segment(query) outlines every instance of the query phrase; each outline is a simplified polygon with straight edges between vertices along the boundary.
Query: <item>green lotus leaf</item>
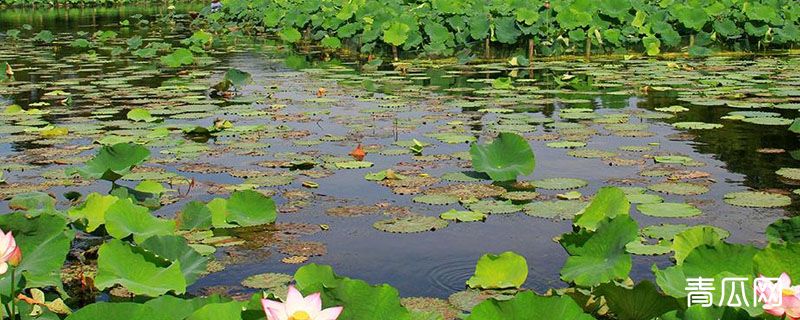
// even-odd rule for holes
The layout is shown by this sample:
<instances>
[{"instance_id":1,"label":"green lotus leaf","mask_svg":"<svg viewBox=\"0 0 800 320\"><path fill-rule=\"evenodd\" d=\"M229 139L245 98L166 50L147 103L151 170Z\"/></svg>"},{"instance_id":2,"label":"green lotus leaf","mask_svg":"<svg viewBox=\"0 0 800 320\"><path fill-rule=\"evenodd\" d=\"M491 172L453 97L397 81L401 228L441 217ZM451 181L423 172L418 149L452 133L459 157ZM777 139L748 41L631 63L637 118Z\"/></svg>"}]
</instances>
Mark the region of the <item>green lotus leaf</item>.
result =
<instances>
[{"instance_id":1,"label":"green lotus leaf","mask_svg":"<svg viewBox=\"0 0 800 320\"><path fill-rule=\"evenodd\" d=\"M655 162L662 163L674 164L691 165L698 162L697 161L689 157L683 156L658 156L654 157Z\"/></svg>"},{"instance_id":2,"label":"green lotus leaf","mask_svg":"<svg viewBox=\"0 0 800 320\"><path fill-rule=\"evenodd\" d=\"M513 252L508 251L498 255L488 254L481 256L477 263L474 275L467 280L467 284L470 288L491 289L518 288L524 283L527 278L528 272L528 266L525 258Z\"/></svg>"},{"instance_id":3,"label":"green lotus leaf","mask_svg":"<svg viewBox=\"0 0 800 320\"><path fill-rule=\"evenodd\" d=\"M121 319L152 320L169 320L176 319L167 316L163 309L157 309L144 304L129 302L97 302L81 308L66 318L69 320L89 320L102 319L107 318L110 314Z\"/></svg>"},{"instance_id":4,"label":"green lotus leaf","mask_svg":"<svg viewBox=\"0 0 800 320\"><path fill-rule=\"evenodd\" d=\"M473 211L460 211L453 209L447 211L440 214L441 219L457 221L462 222L469 222L482 221L486 219L486 214L481 212Z\"/></svg>"},{"instance_id":5,"label":"green lotus leaf","mask_svg":"<svg viewBox=\"0 0 800 320\"><path fill-rule=\"evenodd\" d=\"M640 240L629 242L631 243L626 244L626 252L637 255L661 255L666 254L672 251L669 241L660 241L655 244L649 244L645 242L645 239L638 239Z\"/></svg>"},{"instance_id":6,"label":"green lotus leaf","mask_svg":"<svg viewBox=\"0 0 800 320\"><path fill-rule=\"evenodd\" d=\"M253 82L251 73L246 72L238 69L232 68L225 73L223 80L229 82L238 89Z\"/></svg>"},{"instance_id":7,"label":"green lotus leaf","mask_svg":"<svg viewBox=\"0 0 800 320\"><path fill-rule=\"evenodd\" d=\"M127 119L138 122L155 122L161 120L161 119L157 117L153 117L148 110L140 108L135 108L130 110L127 114Z\"/></svg>"},{"instance_id":8,"label":"green lotus leaf","mask_svg":"<svg viewBox=\"0 0 800 320\"><path fill-rule=\"evenodd\" d=\"M707 307L699 305L693 305L682 312L681 310L667 312L659 318L666 320L684 320L707 319L741 320L749 320L753 319L747 311L742 309L731 307L723 307L711 306Z\"/></svg>"},{"instance_id":9,"label":"green lotus leaf","mask_svg":"<svg viewBox=\"0 0 800 320\"><path fill-rule=\"evenodd\" d=\"M116 239L112 239L101 246L98 251L97 268L97 274L95 278L95 286L101 290L109 288L119 284L123 286L132 293L150 296L158 296L171 291L177 294L184 293L187 285L179 261L165 262L152 254L139 248L135 247Z\"/></svg>"},{"instance_id":10,"label":"green lotus leaf","mask_svg":"<svg viewBox=\"0 0 800 320\"><path fill-rule=\"evenodd\" d=\"M629 194L625 196L631 204L645 204L660 203L664 201L664 199L658 195L648 194Z\"/></svg>"},{"instance_id":11,"label":"green lotus leaf","mask_svg":"<svg viewBox=\"0 0 800 320\"><path fill-rule=\"evenodd\" d=\"M139 183L134 189L135 191L152 194L159 195L169 190L169 189L164 188L162 184L156 181L146 180Z\"/></svg>"},{"instance_id":12,"label":"green lotus leaf","mask_svg":"<svg viewBox=\"0 0 800 320\"><path fill-rule=\"evenodd\" d=\"M589 205L579 213L574 222L575 225L586 229L590 231L595 231L600 223L607 219L613 219L618 216L628 216L630 209L630 205L623 191L615 187L602 187L596 194Z\"/></svg>"},{"instance_id":13,"label":"green lotus leaf","mask_svg":"<svg viewBox=\"0 0 800 320\"><path fill-rule=\"evenodd\" d=\"M212 226L212 212L207 205L199 201L192 201L185 204L182 210L178 212L176 221L177 225L180 230L191 230L195 229L202 230L210 229Z\"/></svg>"},{"instance_id":14,"label":"green lotus leaf","mask_svg":"<svg viewBox=\"0 0 800 320\"><path fill-rule=\"evenodd\" d=\"M169 54L160 58L161 63L169 67L173 68L177 68L186 65L190 65L195 62L195 58L193 54L189 49L184 48L180 48Z\"/></svg>"},{"instance_id":15,"label":"green lotus leaf","mask_svg":"<svg viewBox=\"0 0 800 320\"><path fill-rule=\"evenodd\" d=\"M752 118L748 118L742 119L743 122L755 124L760 125L764 125L785 126L793 124L793 120L784 118L776 117L754 117Z\"/></svg>"},{"instance_id":16,"label":"green lotus leaf","mask_svg":"<svg viewBox=\"0 0 800 320\"><path fill-rule=\"evenodd\" d=\"M391 286L385 284L372 286L361 280L356 280L336 275L329 266L324 266L313 264L309 264L298 269L295 274L296 287L306 295L320 291L323 308L339 306L344 306L344 310L338 319L388 319L411 320L411 315L408 310L401 305L398 291Z\"/></svg>"},{"instance_id":17,"label":"green lotus leaf","mask_svg":"<svg viewBox=\"0 0 800 320\"><path fill-rule=\"evenodd\" d=\"M518 175L527 175L533 173L535 166L535 160L534 155L527 141L522 137L516 134L510 133L501 133L492 143L483 145L473 144L470 149L473 167L476 171L486 173L495 181L506 181L515 180Z\"/></svg>"},{"instance_id":18,"label":"green lotus leaf","mask_svg":"<svg viewBox=\"0 0 800 320\"><path fill-rule=\"evenodd\" d=\"M279 273L264 273L250 276L241 281L242 285L249 288L266 289L270 289L279 287L284 286L288 286L291 282L293 278L291 275Z\"/></svg>"},{"instance_id":19,"label":"green lotus leaf","mask_svg":"<svg viewBox=\"0 0 800 320\"><path fill-rule=\"evenodd\" d=\"M186 320L242 320L242 315L243 303L238 301L229 301L231 302L217 303L210 303L203 306L198 309L186 318Z\"/></svg>"},{"instance_id":20,"label":"green lotus leaf","mask_svg":"<svg viewBox=\"0 0 800 320\"><path fill-rule=\"evenodd\" d=\"M538 188L550 190L564 190L575 189L583 187L588 185L588 181L582 179L574 178L548 178L532 181L533 185Z\"/></svg>"},{"instance_id":21,"label":"green lotus leaf","mask_svg":"<svg viewBox=\"0 0 800 320\"><path fill-rule=\"evenodd\" d=\"M172 235L176 229L176 225L174 221L154 217L147 208L133 204L129 199L120 199L108 207L105 216L105 226L108 234L118 239L122 239L133 234L134 241L140 243L150 237L156 235Z\"/></svg>"},{"instance_id":22,"label":"green lotus leaf","mask_svg":"<svg viewBox=\"0 0 800 320\"><path fill-rule=\"evenodd\" d=\"M674 257L678 265L682 264L686 257L697 247L704 245L715 245L721 242L726 236L726 235L719 233L715 228L707 226L693 226L695 227L690 227L674 235L671 248L675 253Z\"/></svg>"},{"instance_id":23,"label":"green lotus leaf","mask_svg":"<svg viewBox=\"0 0 800 320\"><path fill-rule=\"evenodd\" d=\"M558 141L556 142L552 142L545 144L549 147L554 148L565 148L569 149L574 148L578 148L585 147L586 143L585 142L577 141Z\"/></svg>"},{"instance_id":24,"label":"green lotus leaf","mask_svg":"<svg viewBox=\"0 0 800 320\"><path fill-rule=\"evenodd\" d=\"M572 282L579 286L588 287L618 279L627 278L632 266L631 256L626 251L626 245L637 238L638 226L628 215L617 215L614 219L606 220L599 224L595 232L587 232L576 236L562 237L560 242L570 254L561 270L561 277L563 281Z\"/></svg>"},{"instance_id":25,"label":"green lotus leaf","mask_svg":"<svg viewBox=\"0 0 800 320\"><path fill-rule=\"evenodd\" d=\"M406 217L401 217L378 221L373 224L373 227L381 231L393 233L415 233L428 231L432 231L444 228L448 225L447 221L441 219L436 217L420 216L413 215Z\"/></svg>"},{"instance_id":26,"label":"green lotus leaf","mask_svg":"<svg viewBox=\"0 0 800 320\"><path fill-rule=\"evenodd\" d=\"M479 212L490 214L508 214L517 212L521 211L522 207L514 204L510 201L504 201L487 199L483 199L476 202L467 204L465 205L468 209Z\"/></svg>"},{"instance_id":27,"label":"green lotus leaf","mask_svg":"<svg viewBox=\"0 0 800 320\"><path fill-rule=\"evenodd\" d=\"M15 195L8 203L9 208L16 210L24 210L28 216L35 216L46 213L54 214L58 212L55 207L57 201L49 194L42 192L38 192L28 192Z\"/></svg>"},{"instance_id":28,"label":"green lotus leaf","mask_svg":"<svg viewBox=\"0 0 800 320\"><path fill-rule=\"evenodd\" d=\"M781 168L775 172L778 175L784 178L792 180L796 180L800 181L800 168Z\"/></svg>"},{"instance_id":29,"label":"green lotus leaf","mask_svg":"<svg viewBox=\"0 0 800 320\"><path fill-rule=\"evenodd\" d=\"M668 194L687 195L697 195L705 193L709 191L709 188L705 186L697 184L682 182L665 182L663 183L659 183L648 186L648 189L655 191L664 193Z\"/></svg>"},{"instance_id":30,"label":"green lotus leaf","mask_svg":"<svg viewBox=\"0 0 800 320\"><path fill-rule=\"evenodd\" d=\"M227 216L225 220L229 223L234 223L243 226L252 226L270 223L274 222L277 217L276 207L274 201L270 198L256 191L248 190L243 191L237 191L233 193L226 203Z\"/></svg>"},{"instance_id":31,"label":"green lotus leaf","mask_svg":"<svg viewBox=\"0 0 800 320\"><path fill-rule=\"evenodd\" d=\"M194 283L206 270L209 259L203 256L190 246L185 238L173 235L166 235L164 236L152 236L141 243L140 247L153 253L159 257L172 261L176 261L180 262L180 268L186 280L187 285Z\"/></svg>"},{"instance_id":32,"label":"green lotus leaf","mask_svg":"<svg viewBox=\"0 0 800 320\"><path fill-rule=\"evenodd\" d=\"M659 292L654 284L649 281L642 281L632 288L626 288L610 283L604 284L598 287L595 291L596 295L604 297L610 312L614 314L617 319L626 320L637 320L654 319L669 311L680 309L681 305L675 298L667 296Z\"/></svg>"},{"instance_id":33,"label":"green lotus leaf","mask_svg":"<svg viewBox=\"0 0 800 320\"><path fill-rule=\"evenodd\" d=\"M50 43L54 41L55 40L55 36L54 35L51 31L47 30L43 30L38 33L32 38L32 41L38 41L46 43Z\"/></svg>"},{"instance_id":34,"label":"green lotus leaf","mask_svg":"<svg viewBox=\"0 0 800 320\"><path fill-rule=\"evenodd\" d=\"M769 225L766 229L766 236L769 241L774 243L787 242L796 242L800 241L800 216L796 216L790 218L778 220Z\"/></svg>"},{"instance_id":35,"label":"green lotus leaf","mask_svg":"<svg viewBox=\"0 0 800 320\"><path fill-rule=\"evenodd\" d=\"M771 243L762 250L755 254L754 261L757 273L769 277L777 278L785 271L792 279L800 277L800 243L789 242L784 244Z\"/></svg>"},{"instance_id":36,"label":"green lotus leaf","mask_svg":"<svg viewBox=\"0 0 800 320\"><path fill-rule=\"evenodd\" d=\"M86 219L86 232L92 232L95 230L106 221L106 214L111 206L119 200L117 196L109 195L105 196L97 193L91 193L81 205L70 208L68 213L71 218L76 219Z\"/></svg>"},{"instance_id":37,"label":"green lotus leaf","mask_svg":"<svg viewBox=\"0 0 800 320\"><path fill-rule=\"evenodd\" d=\"M103 146L93 159L86 162L85 166L74 170L84 178L99 179L114 181L131 171L133 167L142 163L149 157L150 152L147 148L137 144L127 143L122 143L111 146Z\"/></svg>"},{"instance_id":38,"label":"green lotus leaf","mask_svg":"<svg viewBox=\"0 0 800 320\"><path fill-rule=\"evenodd\" d=\"M587 202L572 200L557 200L555 201L542 201L532 202L523 206L523 210L527 215L544 218L559 218L565 220L572 219L587 206Z\"/></svg>"},{"instance_id":39,"label":"green lotus leaf","mask_svg":"<svg viewBox=\"0 0 800 320\"><path fill-rule=\"evenodd\" d=\"M637 210L645 215L656 217L666 217L670 218L689 217L700 215L702 212L692 205L685 203L649 203L647 204L643 204L637 205Z\"/></svg>"},{"instance_id":40,"label":"green lotus leaf","mask_svg":"<svg viewBox=\"0 0 800 320\"><path fill-rule=\"evenodd\" d=\"M60 215L44 214L34 217L27 217L22 211L0 215L0 229L6 232L12 232L19 247L23 258L15 270L25 278L26 287L43 287L54 286L58 288L62 287L60 274L75 235L75 232L67 228L67 220ZM9 288L10 282L10 277L3 277L0 288Z\"/></svg>"},{"instance_id":41,"label":"green lotus leaf","mask_svg":"<svg viewBox=\"0 0 800 320\"><path fill-rule=\"evenodd\" d=\"M343 169L357 169L373 167L374 163L366 161L343 161L341 162L336 162L334 163L336 167L336 168Z\"/></svg>"},{"instance_id":42,"label":"green lotus leaf","mask_svg":"<svg viewBox=\"0 0 800 320\"><path fill-rule=\"evenodd\" d=\"M767 208L787 206L791 204L791 198L787 196L780 194L757 191L745 191L743 192L732 192L724 195L724 201L729 204L736 206L749 207L754 207Z\"/></svg>"},{"instance_id":43,"label":"green lotus leaf","mask_svg":"<svg viewBox=\"0 0 800 320\"><path fill-rule=\"evenodd\" d=\"M533 320L549 320L553 319L566 320L590 320L595 319L591 315L584 313L583 309L571 298L567 296L539 296L530 291L524 291L519 293L510 300L501 301L493 299L486 300L473 307L471 314L465 319L470 320L520 319Z\"/></svg>"},{"instance_id":44,"label":"green lotus leaf","mask_svg":"<svg viewBox=\"0 0 800 320\"><path fill-rule=\"evenodd\" d=\"M680 129L687 129L704 130L715 129L723 127L723 125L719 124L699 122L677 122L672 124L674 127Z\"/></svg>"},{"instance_id":45,"label":"green lotus leaf","mask_svg":"<svg viewBox=\"0 0 800 320\"><path fill-rule=\"evenodd\" d=\"M408 34L411 28L406 24L401 22L391 22L387 28L383 30L383 41L392 45L399 46L404 44L408 38Z\"/></svg>"},{"instance_id":46,"label":"green lotus leaf","mask_svg":"<svg viewBox=\"0 0 800 320\"><path fill-rule=\"evenodd\" d=\"M441 194L432 194L430 195L423 195L412 198L413 203L414 202L427 204L434 205L444 205L458 203L460 199L457 197L451 195Z\"/></svg>"}]
</instances>

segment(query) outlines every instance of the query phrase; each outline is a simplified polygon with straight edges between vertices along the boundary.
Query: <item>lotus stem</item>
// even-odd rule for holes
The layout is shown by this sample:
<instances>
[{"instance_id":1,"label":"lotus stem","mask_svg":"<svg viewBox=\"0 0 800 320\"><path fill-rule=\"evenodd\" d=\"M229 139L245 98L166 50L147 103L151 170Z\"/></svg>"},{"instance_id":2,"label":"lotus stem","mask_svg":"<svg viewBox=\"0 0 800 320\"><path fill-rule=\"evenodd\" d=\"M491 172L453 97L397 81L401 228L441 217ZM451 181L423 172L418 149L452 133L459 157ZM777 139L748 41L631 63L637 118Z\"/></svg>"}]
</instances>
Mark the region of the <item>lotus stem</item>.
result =
<instances>
[{"instance_id":1,"label":"lotus stem","mask_svg":"<svg viewBox=\"0 0 800 320\"><path fill-rule=\"evenodd\" d=\"M10 295L11 313L9 314L9 318L12 319L16 319L16 308L14 295L15 291L16 284L15 277L15 271L16 267L11 268L11 280Z\"/></svg>"}]
</instances>

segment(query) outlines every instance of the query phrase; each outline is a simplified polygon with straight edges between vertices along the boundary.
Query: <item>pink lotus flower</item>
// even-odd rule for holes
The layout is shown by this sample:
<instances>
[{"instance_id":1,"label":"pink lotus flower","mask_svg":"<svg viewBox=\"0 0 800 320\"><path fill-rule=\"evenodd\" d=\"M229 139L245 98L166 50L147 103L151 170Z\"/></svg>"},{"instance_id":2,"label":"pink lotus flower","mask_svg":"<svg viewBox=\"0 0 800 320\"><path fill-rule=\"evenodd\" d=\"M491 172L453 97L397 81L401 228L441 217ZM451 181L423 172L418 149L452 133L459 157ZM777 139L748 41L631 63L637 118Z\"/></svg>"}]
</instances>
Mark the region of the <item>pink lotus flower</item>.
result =
<instances>
[{"instance_id":1,"label":"pink lotus flower","mask_svg":"<svg viewBox=\"0 0 800 320\"><path fill-rule=\"evenodd\" d=\"M764 286L756 286L755 290L759 301L768 301L776 303L764 303L763 308L766 313L780 317L785 314L788 319L795 320L800 320L800 286L791 286L791 280L788 274L783 272L775 284L768 280L762 282ZM780 293L781 297L776 297L772 295ZM779 298L780 298L780 304L776 304ZM766 279L760 275L759 279Z\"/></svg>"},{"instance_id":2,"label":"pink lotus flower","mask_svg":"<svg viewBox=\"0 0 800 320\"><path fill-rule=\"evenodd\" d=\"M261 301L268 320L336 320L342 311L343 307L333 307L322 310L322 302L320 297L320 293L315 293L305 297L293 286L289 286L287 300L283 303L267 299L262 299Z\"/></svg>"},{"instance_id":3,"label":"pink lotus flower","mask_svg":"<svg viewBox=\"0 0 800 320\"><path fill-rule=\"evenodd\" d=\"M4 274L8 271L8 267L9 263L18 265L21 258L21 254L17 246L14 238L11 231L4 233L0 229L0 274Z\"/></svg>"}]
</instances>

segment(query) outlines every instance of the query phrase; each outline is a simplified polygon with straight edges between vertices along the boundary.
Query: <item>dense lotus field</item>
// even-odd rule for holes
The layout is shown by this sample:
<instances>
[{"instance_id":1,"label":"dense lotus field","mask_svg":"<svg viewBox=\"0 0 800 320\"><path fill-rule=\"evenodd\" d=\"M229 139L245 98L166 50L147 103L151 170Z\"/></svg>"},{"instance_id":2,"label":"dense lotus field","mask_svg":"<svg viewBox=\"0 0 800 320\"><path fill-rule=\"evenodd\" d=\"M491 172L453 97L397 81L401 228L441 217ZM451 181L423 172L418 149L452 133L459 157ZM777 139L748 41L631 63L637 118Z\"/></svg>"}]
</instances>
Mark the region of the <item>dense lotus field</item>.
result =
<instances>
[{"instance_id":1,"label":"dense lotus field","mask_svg":"<svg viewBox=\"0 0 800 320\"><path fill-rule=\"evenodd\" d=\"M387 319L431 320L472 319L800 319L800 221L797 216L800 193L800 121L800 57L780 55L651 58L640 54L617 59L542 60L530 65L514 55L495 60L414 58L391 63L333 48L249 34L230 24L224 31L199 28L217 22L200 7L141 6L109 9L11 10L0 13L0 196L0 313L12 319L274 320Z\"/></svg>"}]
</instances>

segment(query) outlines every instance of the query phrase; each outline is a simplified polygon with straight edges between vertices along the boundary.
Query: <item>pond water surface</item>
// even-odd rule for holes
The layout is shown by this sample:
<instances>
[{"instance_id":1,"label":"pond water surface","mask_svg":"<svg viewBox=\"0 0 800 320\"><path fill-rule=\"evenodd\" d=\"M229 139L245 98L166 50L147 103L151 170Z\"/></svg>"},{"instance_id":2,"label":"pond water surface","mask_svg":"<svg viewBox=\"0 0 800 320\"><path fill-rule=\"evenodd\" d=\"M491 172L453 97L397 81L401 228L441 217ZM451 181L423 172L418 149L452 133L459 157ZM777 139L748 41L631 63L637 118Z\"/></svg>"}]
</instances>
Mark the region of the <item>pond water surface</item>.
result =
<instances>
[{"instance_id":1,"label":"pond water surface","mask_svg":"<svg viewBox=\"0 0 800 320\"><path fill-rule=\"evenodd\" d=\"M522 212L489 215L485 222L451 223L444 229L418 233L387 233L371 226L389 215L437 215L452 208L463 210L462 204L430 205L411 201L429 188L463 183L433 178L395 190L364 178L366 174L391 168L404 175L437 177L470 169L466 154L471 139L485 140L497 131L515 130L528 137L536 155L536 173L520 179L575 178L586 181L575 186L585 200L603 185L645 187L671 179L709 187L700 195L678 195L648 191L670 202L690 202L703 212L692 218L656 218L631 211L641 227L658 224L710 224L729 231L731 241L763 244L763 230L770 222L797 212L797 205L774 209L746 208L723 203L725 193L753 189L790 194L796 186L775 174L777 169L796 166L800 152L797 136L787 130L789 124L769 125L722 118L731 112L748 111L746 118L779 117L794 119L800 106L800 59L793 57L759 57L752 60L723 59L663 61L659 60L540 62L532 69L510 67L505 63L420 67L398 70L387 64L376 70L360 70L358 64L337 60L325 61L319 51L302 54L265 40L242 41L219 46L186 73L160 66L158 57L133 57L127 39L138 35L145 43L164 42L176 45L191 34L187 17L179 14L166 25L155 17L169 13L158 7L117 7L108 9L4 10L0 15L0 33L12 28L23 30L18 41L0 36L0 61L8 61L15 70L16 82L0 83L1 103L44 110L48 114L25 117L0 116L0 154L7 184L0 186L3 197L34 190L53 192L66 208L65 191L107 192L111 185L64 175L64 169L83 164L94 152L92 142L110 137L147 142L154 156L120 184L132 186L144 178L169 182L178 192L168 194L157 214L170 217L190 200L212 200L242 183L272 193L281 210L276 228L229 233L248 240L244 246L223 247L215 254L225 269L208 275L193 285L191 292L251 292L238 284L249 275L268 272L293 273L298 266L280 261L287 256L310 256L308 262L332 265L337 273L397 287L403 296L447 296L463 288L481 254L513 250L527 258L530 270L526 287L540 291L563 286L558 274L567 254L553 238L571 230L570 220L533 217ZM217 119L226 119L245 129L198 142L176 131L165 137L146 139L155 127L209 126ZM207 91L230 67L252 73L254 82L229 101L209 96ZM343 169L337 166L359 142L367 149L371 168ZM649 278L652 264L669 265L667 256L635 256L632 278ZM70 42L99 30L114 30L118 36L91 48L72 48ZM147 108L164 123L132 123L124 117L131 108ZM70 128L67 136L43 138L33 130L49 125ZM695 160L690 165L654 163L656 155L682 155ZM671 126L679 122L720 123L721 129L685 130ZM318 162L312 170L289 170L277 164L294 160ZM56 40L51 44L32 43L29 39L43 28L54 32ZM513 75L515 90L492 90L492 80ZM420 157L411 154L405 144L413 138L428 143ZM533 201L552 201L569 190L535 190L541 194ZM569 149L547 146L558 141L585 142L587 146ZM58 90L71 93L72 105L63 104L64 94L46 95ZM677 105L689 110L675 113L654 110ZM303 188L304 180L319 183L319 188ZM331 214L331 208L347 209L347 214Z\"/></svg>"}]
</instances>

